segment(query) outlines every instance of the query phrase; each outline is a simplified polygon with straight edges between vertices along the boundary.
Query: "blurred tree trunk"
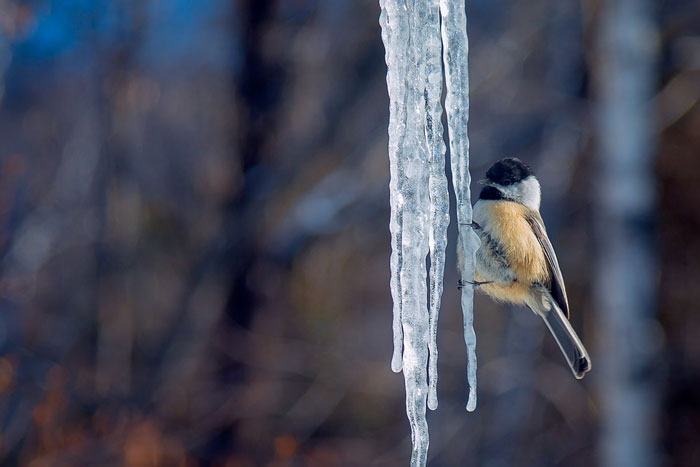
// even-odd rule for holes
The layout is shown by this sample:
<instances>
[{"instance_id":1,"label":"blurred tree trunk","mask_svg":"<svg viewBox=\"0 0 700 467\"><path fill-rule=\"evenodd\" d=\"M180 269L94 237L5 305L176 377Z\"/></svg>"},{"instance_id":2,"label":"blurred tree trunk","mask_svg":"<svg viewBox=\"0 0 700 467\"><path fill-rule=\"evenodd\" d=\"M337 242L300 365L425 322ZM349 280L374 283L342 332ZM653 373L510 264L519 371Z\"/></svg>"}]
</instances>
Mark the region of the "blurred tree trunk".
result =
<instances>
[{"instance_id":1,"label":"blurred tree trunk","mask_svg":"<svg viewBox=\"0 0 700 467\"><path fill-rule=\"evenodd\" d=\"M659 464L656 428L660 397L654 369L659 343L656 316L656 263L653 233L655 206L655 188L653 166L656 139L652 103L655 81L657 45L657 32L654 24L652 2L648 0L606 0L601 11L599 60L597 70L599 155L596 220L597 236L596 291L597 309L600 314L599 347L592 361L597 374L602 403L602 464L617 467L631 466L639 467Z\"/></svg>"}]
</instances>

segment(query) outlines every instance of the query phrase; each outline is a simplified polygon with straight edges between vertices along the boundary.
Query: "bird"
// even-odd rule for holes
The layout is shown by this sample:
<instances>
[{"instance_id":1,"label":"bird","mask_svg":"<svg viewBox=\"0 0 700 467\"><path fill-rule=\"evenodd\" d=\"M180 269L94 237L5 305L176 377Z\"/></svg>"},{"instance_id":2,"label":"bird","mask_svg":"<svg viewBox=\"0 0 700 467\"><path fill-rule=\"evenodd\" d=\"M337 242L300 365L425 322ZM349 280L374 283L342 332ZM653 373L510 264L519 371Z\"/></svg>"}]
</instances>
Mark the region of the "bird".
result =
<instances>
[{"instance_id":1,"label":"bird","mask_svg":"<svg viewBox=\"0 0 700 467\"><path fill-rule=\"evenodd\" d=\"M497 301L526 306L543 319L565 357L575 377L580 380L592 368L590 356L569 321L569 306L564 282L555 252L546 232L543 220L539 212L541 197L540 183L530 167L516 157L508 157L495 162L488 170L478 199L474 206L472 227L482 242L477 252L473 285L479 290Z\"/></svg>"}]
</instances>

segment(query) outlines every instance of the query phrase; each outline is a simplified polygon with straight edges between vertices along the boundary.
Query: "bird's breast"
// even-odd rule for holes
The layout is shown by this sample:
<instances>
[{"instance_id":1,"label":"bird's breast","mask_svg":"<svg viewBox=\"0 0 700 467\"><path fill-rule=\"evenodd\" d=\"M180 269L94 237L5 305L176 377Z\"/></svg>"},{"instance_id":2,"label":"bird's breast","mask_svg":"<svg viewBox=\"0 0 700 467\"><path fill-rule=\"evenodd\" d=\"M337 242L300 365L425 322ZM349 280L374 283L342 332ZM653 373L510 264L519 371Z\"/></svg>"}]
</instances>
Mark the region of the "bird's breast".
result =
<instances>
[{"instance_id":1,"label":"bird's breast","mask_svg":"<svg viewBox=\"0 0 700 467\"><path fill-rule=\"evenodd\" d=\"M474 210L474 218L488 236L499 245L501 251L516 276L519 283L526 288L535 282L544 284L549 282L550 277L544 252L531 227L526 219L527 207L521 204L510 201L501 201L481 200L476 203Z\"/></svg>"}]
</instances>

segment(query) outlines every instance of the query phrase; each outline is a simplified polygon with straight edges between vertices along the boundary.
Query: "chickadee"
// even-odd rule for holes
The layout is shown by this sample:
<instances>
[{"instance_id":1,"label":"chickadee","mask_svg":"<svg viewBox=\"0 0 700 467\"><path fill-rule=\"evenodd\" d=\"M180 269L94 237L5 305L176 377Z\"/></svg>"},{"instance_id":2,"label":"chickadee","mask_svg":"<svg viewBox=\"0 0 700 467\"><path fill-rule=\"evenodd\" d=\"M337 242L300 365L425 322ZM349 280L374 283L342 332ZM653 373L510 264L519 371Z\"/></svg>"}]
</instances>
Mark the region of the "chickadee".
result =
<instances>
[{"instance_id":1,"label":"chickadee","mask_svg":"<svg viewBox=\"0 0 700 467\"><path fill-rule=\"evenodd\" d=\"M564 282L554 250L547 236L543 221L539 213L541 194L540 185L532 170L517 158L505 158L492 165L486 174L486 180L481 182L484 186L474 207L473 226L482 241L476 256L476 266L474 284L494 299L518 305L525 305L544 320L559 346L576 378L580 380L591 367L590 357L568 320L569 308Z\"/></svg>"}]
</instances>

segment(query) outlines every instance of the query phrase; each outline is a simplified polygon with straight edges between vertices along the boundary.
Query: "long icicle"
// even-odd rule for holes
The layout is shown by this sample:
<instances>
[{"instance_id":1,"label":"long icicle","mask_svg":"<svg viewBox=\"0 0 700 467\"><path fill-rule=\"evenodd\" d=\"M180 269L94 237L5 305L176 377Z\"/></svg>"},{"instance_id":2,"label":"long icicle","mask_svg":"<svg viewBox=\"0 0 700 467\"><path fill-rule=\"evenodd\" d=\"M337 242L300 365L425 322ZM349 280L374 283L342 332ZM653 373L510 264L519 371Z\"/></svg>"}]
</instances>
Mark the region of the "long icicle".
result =
<instances>
[{"instance_id":1,"label":"long icicle","mask_svg":"<svg viewBox=\"0 0 700 467\"><path fill-rule=\"evenodd\" d=\"M458 267L462 281L472 281L474 276L475 256L480 244L479 238L471 228L472 210L470 191L471 179L469 169L469 142L467 130L469 110L468 43L464 0L440 0L440 8L442 23L443 58L447 86L446 107L450 145L452 180L457 202L458 240L457 250L458 256ZM468 411L475 411L477 399L477 382L476 337L473 326L473 287L462 287L461 300L463 315L464 336L468 358L467 377L469 386Z\"/></svg>"},{"instance_id":2,"label":"long icicle","mask_svg":"<svg viewBox=\"0 0 700 467\"><path fill-rule=\"evenodd\" d=\"M427 460L429 438L426 414L426 402L428 391L428 364L429 320L426 258L429 252L429 215L430 207L429 190L428 149L425 134L426 118L424 96L425 91L426 39L426 20L429 2L425 0L408 0L410 34L408 52L409 63L406 76L407 133L402 156L406 162L406 176L403 195L406 200L402 237L404 265L401 276L402 284L402 304L404 340L403 368L406 391L406 405L413 443L411 466L424 466Z\"/></svg>"},{"instance_id":3,"label":"long icicle","mask_svg":"<svg viewBox=\"0 0 700 467\"><path fill-rule=\"evenodd\" d=\"M425 66L425 111L426 115L425 132L428 151L430 208L429 234L430 256L430 302L429 377L428 407L433 411L438 407L437 391L438 369L437 325L443 290L443 281L447 240L447 231L449 223L449 196L447 179L445 173L445 147L442 121L442 107L441 102L443 74L442 69L442 46L440 32L439 0L431 0L423 20L426 29L424 50L426 59Z\"/></svg>"},{"instance_id":4,"label":"long icicle","mask_svg":"<svg viewBox=\"0 0 700 467\"><path fill-rule=\"evenodd\" d=\"M391 367L394 372L402 371L403 345L402 314L402 286L400 278L403 266L402 249L402 234L404 198L401 194L403 190L404 167L401 152L406 136L406 89L403 80L406 75L408 44L408 15L405 3L394 0L380 0L381 12L380 21L385 49L385 58L387 65L387 86L390 98L389 133L390 189L390 199L391 211L390 226L392 250L391 257L391 277L390 284L393 301L393 352Z\"/></svg>"},{"instance_id":5,"label":"long icicle","mask_svg":"<svg viewBox=\"0 0 700 467\"><path fill-rule=\"evenodd\" d=\"M394 302L394 353L392 359L392 370L403 371L406 389L406 409L411 429L413 445L411 465L425 466L429 442L426 415L428 342L429 332L425 260L428 252L428 236L427 227L429 201L425 138L419 138L418 134L423 132L425 117L423 98L424 83L421 79L424 60L421 52L420 25L415 14L416 0L381 0L382 12L380 17L388 70L387 79L391 104L390 109L389 146L391 179L390 183L392 212L390 226L392 237L391 285Z\"/></svg>"}]
</instances>

